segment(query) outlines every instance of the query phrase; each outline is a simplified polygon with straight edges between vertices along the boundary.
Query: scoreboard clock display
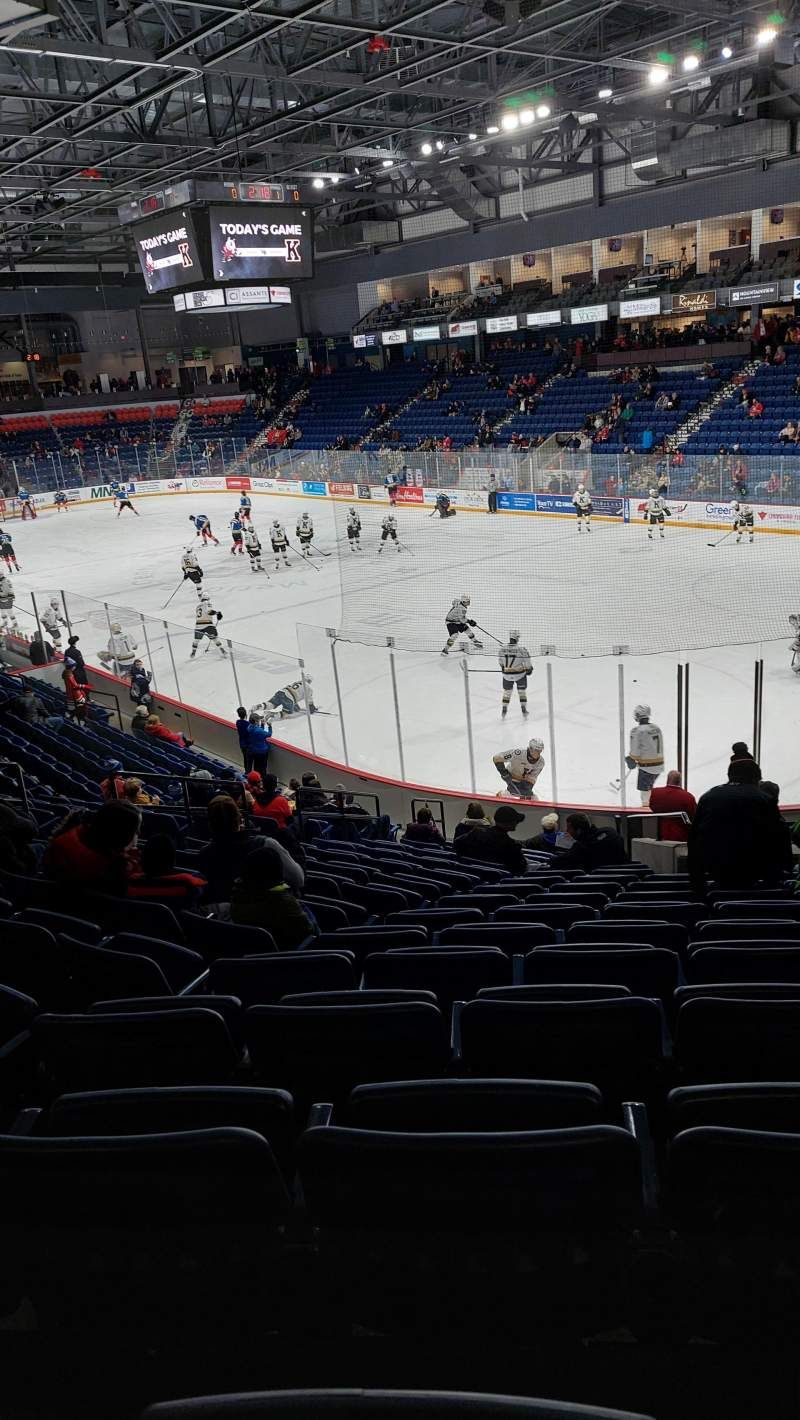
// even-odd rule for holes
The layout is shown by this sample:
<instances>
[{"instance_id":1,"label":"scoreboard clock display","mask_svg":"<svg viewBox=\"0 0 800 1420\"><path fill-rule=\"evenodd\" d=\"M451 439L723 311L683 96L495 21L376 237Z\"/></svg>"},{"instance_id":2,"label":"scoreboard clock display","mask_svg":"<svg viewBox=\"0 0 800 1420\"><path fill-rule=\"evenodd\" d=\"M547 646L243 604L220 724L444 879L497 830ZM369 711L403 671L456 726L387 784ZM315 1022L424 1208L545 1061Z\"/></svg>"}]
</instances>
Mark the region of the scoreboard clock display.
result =
<instances>
[{"instance_id":1,"label":"scoreboard clock display","mask_svg":"<svg viewBox=\"0 0 800 1420\"><path fill-rule=\"evenodd\" d=\"M268 203L301 202L301 195L299 189L294 187L262 181L263 182L240 182L229 184L226 189L231 201L237 201L257 203Z\"/></svg>"}]
</instances>

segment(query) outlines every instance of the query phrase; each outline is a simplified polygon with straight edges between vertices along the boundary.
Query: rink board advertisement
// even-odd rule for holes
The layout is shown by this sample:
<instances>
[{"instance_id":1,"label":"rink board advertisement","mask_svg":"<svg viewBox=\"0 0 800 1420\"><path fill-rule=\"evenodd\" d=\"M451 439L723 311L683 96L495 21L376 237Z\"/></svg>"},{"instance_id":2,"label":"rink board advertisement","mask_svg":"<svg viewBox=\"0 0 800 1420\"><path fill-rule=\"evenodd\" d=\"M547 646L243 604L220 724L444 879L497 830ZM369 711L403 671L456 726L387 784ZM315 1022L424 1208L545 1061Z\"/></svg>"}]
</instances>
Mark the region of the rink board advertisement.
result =
<instances>
[{"instance_id":1,"label":"rink board advertisement","mask_svg":"<svg viewBox=\"0 0 800 1420\"><path fill-rule=\"evenodd\" d=\"M213 273L216 280L267 282L306 278L313 275L312 213L309 208L282 206L213 206L208 210Z\"/></svg>"}]
</instances>

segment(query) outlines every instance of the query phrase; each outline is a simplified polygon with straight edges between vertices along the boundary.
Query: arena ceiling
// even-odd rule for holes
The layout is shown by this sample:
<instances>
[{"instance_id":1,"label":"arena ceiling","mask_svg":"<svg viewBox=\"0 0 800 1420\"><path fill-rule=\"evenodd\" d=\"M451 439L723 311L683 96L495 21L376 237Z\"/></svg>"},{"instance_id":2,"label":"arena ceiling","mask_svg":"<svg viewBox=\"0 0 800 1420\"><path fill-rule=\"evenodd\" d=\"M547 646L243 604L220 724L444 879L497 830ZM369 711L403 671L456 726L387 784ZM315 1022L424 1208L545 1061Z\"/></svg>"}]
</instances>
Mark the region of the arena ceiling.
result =
<instances>
[{"instance_id":1,"label":"arena ceiling","mask_svg":"<svg viewBox=\"0 0 800 1420\"><path fill-rule=\"evenodd\" d=\"M129 237L116 219L118 206L179 178L297 179L319 205L318 230L352 231L355 247L363 224L450 207L463 221L481 223L502 191L568 175L580 164L602 165L610 143L626 154L632 134L649 134L675 141L764 118L800 118L800 69L795 69L795 5L718 0L388 0L0 0L0 268L123 265L130 257Z\"/></svg>"}]
</instances>

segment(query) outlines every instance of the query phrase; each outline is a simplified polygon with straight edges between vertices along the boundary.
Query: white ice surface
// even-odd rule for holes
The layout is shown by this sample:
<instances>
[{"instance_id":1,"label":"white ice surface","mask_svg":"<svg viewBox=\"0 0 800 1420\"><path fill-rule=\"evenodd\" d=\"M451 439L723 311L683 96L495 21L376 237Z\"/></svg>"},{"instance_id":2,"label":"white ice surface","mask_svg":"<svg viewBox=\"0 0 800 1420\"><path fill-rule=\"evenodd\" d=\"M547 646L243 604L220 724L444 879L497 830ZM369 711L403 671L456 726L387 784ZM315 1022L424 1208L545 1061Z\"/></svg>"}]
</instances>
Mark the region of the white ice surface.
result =
<instances>
[{"instance_id":1,"label":"white ice surface","mask_svg":"<svg viewBox=\"0 0 800 1420\"><path fill-rule=\"evenodd\" d=\"M231 719L238 701L231 668L214 649L189 662L196 595L187 582L162 609L180 579L180 553L194 539L188 513L207 511L222 545L198 549L213 602L225 615L220 631L232 639L243 702L249 706L297 677L298 653L313 676L315 701L330 714L313 718L315 752L339 761L344 757L327 626L341 629L336 651L349 764L394 777L401 773L386 636L397 637L395 664L406 780L423 785L471 789L462 654L441 657L444 615L454 595L469 591L476 621L500 638L516 625L536 659L529 691L530 716L524 722L515 700L504 724L492 641L485 637L485 653L467 658L477 790L486 795L502 787L490 760L493 753L538 734L545 742L546 768L537 785L540 799L554 796L545 668L552 665L557 788L561 802L619 803L608 784L619 772L618 672L624 668L626 736L635 703L647 700L664 732L668 768L676 761L676 666L687 661L691 668L689 786L696 794L722 779L733 739L752 739L754 660L764 658L763 772L781 785L783 803L800 802L800 678L790 671L788 614L800 610L800 545L795 537L760 531L753 546L728 540L712 551L713 534L671 525L664 543L649 544L641 525L596 523L592 535L580 535L570 520L462 513L444 524L417 507L396 510L404 551L376 552L383 506L360 505L364 552L352 554L342 536L346 508L316 499L254 495L254 514L271 577L252 575L246 557L230 557L226 533L236 494L138 498L139 519L126 510L118 520L109 503L45 512L33 523L11 523L22 573L14 578L20 612L64 588L88 663L108 637L103 602L126 611L117 618L135 635L143 615L158 689ZM294 523L304 507L313 511L319 549L332 554L307 566L291 551L292 567L274 573L268 543L269 522L278 516L294 541ZM277 725L276 736L309 748L306 716ZM614 657L614 643L655 652ZM538 651L553 642L560 653L546 661ZM169 645L160 623L169 617Z\"/></svg>"}]
</instances>

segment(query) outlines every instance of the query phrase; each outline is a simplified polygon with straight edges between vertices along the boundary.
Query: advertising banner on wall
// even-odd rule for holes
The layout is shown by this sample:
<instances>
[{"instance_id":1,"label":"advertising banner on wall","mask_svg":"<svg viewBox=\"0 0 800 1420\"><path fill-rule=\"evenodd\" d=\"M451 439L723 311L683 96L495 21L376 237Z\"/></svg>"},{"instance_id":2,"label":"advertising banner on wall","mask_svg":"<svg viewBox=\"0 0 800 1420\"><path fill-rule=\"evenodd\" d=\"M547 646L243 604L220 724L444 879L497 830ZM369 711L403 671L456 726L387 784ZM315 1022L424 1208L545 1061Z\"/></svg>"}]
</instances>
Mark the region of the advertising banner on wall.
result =
<instances>
[{"instance_id":1,"label":"advertising banner on wall","mask_svg":"<svg viewBox=\"0 0 800 1420\"><path fill-rule=\"evenodd\" d=\"M672 295L672 313L701 313L717 308L717 290L705 290L703 291L686 291Z\"/></svg>"},{"instance_id":2,"label":"advertising banner on wall","mask_svg":"<svg viewBox=\"0 0 800 1420\"><path fill-rule=\"evenodd\" d=\"M440 338L440 327L437 325L425 325L427 326L415 327L411 330L414 342L421 341L438 341Z\"/></svg>"},{"instance_id":3,"label":"advertising banner on wall","mask_svg":"<svg viewBox=\"0 0 800 1420\"><path fill-rule=\"evenodd\" d=\"M351 482L330 482L328 485L329 494L334 497L353 497L355 492L355 485Z\"/></svg>"},{"instance_id":4,"label":"advertising banner on wall","mask_svg":"<svg viewBox=\"0 0 800 1420\"><path fill-rule=\"evenodd\" d=\"M379 332L370 332L352 335L352 343L355 348L363 349L368 348L376 348L379 343Z\"/></svg>"},{"instance_id":5,"label":"advertising banner on wall","mask_svg":"<svg viewBox=\"0 0 800 1420\"><path fill-rule=\"evenodd\" d=\"M396 494L396 502L399 504L420 504L424 502L424 491L422 487L416 486L398 486Z\"/></svg>"},{"instance_id":6,"label":"advertising banner on wall","mask_svg":"<svg viewBox=\"0 0 800 1420\"><path fill-rule=\"evenodd\" d=\"M222 491L226 489L226 481L225 477L192 477L185 480L185 485L187 490L197 490Z\"/></svg>"},{"instance_id":7,"label":"advertising banner on wall","mask_svg":"<svg viewBox=\"0 0 800 1420\"><path fill-rule=\"evenodd\" d=\"M383 331L381 335L383 346L400 345L407 343L407 331L402 329Z\"/></svg>"},{"instance_id":8,"label":"advertising banner on wall","mask_svg":"<svg viewBox=\"0 0 800 1420\"><path fill-rule=\"evenodd\" d=\"M729 304L733 306L738 305L760 304L766 301L778 300L779 294L779 282L770 282L762 285L740 288L732 288L729 293Z\"/></svg>"},{"instance_id":9,"label":"advertising banner on wall","mask_svg":"<svg viewBox=\"0 0 800 1420\"><path fill-rule=\"evenodd\" d=\"M466 320L468 321L455 322L448 324L448 337L455 338L478 335L478 324L477 320Z\"/></svg>"},{"instance_id":10,"label":"advertising banner on wall","mask_svg":"<svg viewBox=\"0 0 800 1420\"><path fill-rule=\"evenodd\" d=\"M539 328L560 325L562 319L560 310L551 310L529 313L526 316L526 323L529 328Z\"/></svg>"},{"instance_id":11,"label":"advertising banner on wall","mask_svg":"<svg viewBox=\"0 0 800 1420\"><path fill-rule=\"evenodd\" d=\"M516 316L501 316L486 319L486 332L490 334L517 330L518 326L518 320Z\"/></svg>"},{"instance_id":12,"label":"advertising banner on wall","mask_svg":"<svg viewBox=\"0 0 800 1420\"><path fill-rule=\"evenodd\" d=\"M570 313L572 325L605 322L608 318L608 304L599 304L592 306L573 308Z\"/></svg>"},{"instance_id":13,"label":"advertising banner on wall","mask_svg":"<svg viewBox=\"0 0 800 1420\"><path fill-rule=\"evenodd\" d=\"M659 315L661 307L661 301L659 296L622 301L619 305L619 317L625 319Z\"/></svg>"},{"instance_id":14,"label":"advertising banner on wall","mask_svg":"<svg viewBox=\"0 0 800 1420\"><path fill-rule=\"evenodd\" d=\"M309 481L303 480L301 485L303 493L312 496L320 496L324 497L326 494L327 486L325 482Z\"/></svg>"},{"instance_id":15,"label":"advertising banner on wall","mask_svg":"<svg viewBox=\"0 0 800 1420\"><path fill-rule=\"evenodd\" d=\"M249 476L243 475L227 475L225 479L225 488L243 491L248 491L251 487L251 481Z\"/></svg>"},{"instance_id":16,"label":"advertising banner on wall","mask_svg":"<svg viewBox=\"0 0 800 1420\"><path fill-rule=\"evenodd\" d=\"M530 493L499 492L498 497L498 507L510 511L534 511L536 504L536 494Z\"/></svg>"}]
</instances>

